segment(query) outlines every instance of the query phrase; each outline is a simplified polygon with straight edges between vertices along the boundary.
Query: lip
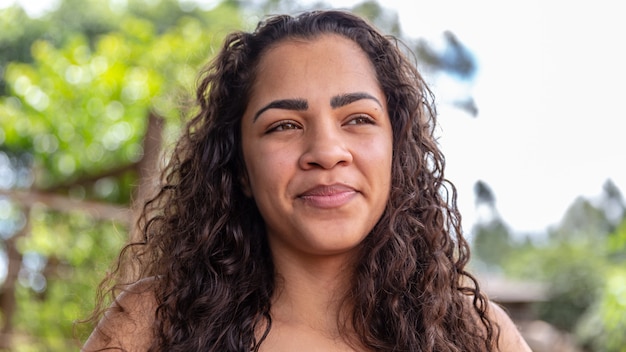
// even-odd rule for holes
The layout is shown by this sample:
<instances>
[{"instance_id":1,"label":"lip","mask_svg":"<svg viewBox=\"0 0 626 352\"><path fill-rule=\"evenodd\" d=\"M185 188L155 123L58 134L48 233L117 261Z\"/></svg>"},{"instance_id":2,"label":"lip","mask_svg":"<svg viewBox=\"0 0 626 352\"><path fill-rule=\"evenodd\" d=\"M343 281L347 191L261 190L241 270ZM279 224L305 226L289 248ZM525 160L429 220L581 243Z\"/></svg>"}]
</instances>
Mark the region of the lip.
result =
<instances>
[{"instance_id":1,"label":"lip","mask_svg":"<svg viewBox=\"0 0 626 352\"><path fill-rule=\"evenodd\" d=\"M344 184L333 184L331 185L317 185L307 190L298 196L304 203L310 206L323 209L328 209L341 207L350 201L358 192L353 188Z\"/></svg>"}]
</instances>

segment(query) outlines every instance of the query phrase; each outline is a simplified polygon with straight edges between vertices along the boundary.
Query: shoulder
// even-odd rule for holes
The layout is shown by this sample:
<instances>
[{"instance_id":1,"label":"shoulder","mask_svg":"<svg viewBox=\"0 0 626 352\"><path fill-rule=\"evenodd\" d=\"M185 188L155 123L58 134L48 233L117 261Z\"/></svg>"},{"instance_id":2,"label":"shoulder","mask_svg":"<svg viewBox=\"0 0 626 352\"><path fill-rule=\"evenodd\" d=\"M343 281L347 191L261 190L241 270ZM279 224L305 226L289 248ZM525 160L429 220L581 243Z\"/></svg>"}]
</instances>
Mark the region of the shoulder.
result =
<instances>
[{"instance_id":1,"label":"shoulder","mask_svg":"<svg viewBox=\"0 0 626 352\"><path fill-rule=\"evenodd\" d=\"M506 312L497 304L490 301L487 313L491 319L493 321L499 326L499 337L498 342L500 351L523 352L530 352L531 350L522 336L519 330Z\"/></svg>"},{"instance_id":2,"label":"shoulder","mask_svg":"<svg viewBox=\"0 0 626 352\"><path fill-rule=\"evenodd\" d=\"M108 309L84 345L81 351L85 352L106 349L119 349L127 351L146 351L151 344L153 335L152 331L157 304L152 288L155 279L149 278L140 281L125 289Z\"/></svg>"}]
</instances>

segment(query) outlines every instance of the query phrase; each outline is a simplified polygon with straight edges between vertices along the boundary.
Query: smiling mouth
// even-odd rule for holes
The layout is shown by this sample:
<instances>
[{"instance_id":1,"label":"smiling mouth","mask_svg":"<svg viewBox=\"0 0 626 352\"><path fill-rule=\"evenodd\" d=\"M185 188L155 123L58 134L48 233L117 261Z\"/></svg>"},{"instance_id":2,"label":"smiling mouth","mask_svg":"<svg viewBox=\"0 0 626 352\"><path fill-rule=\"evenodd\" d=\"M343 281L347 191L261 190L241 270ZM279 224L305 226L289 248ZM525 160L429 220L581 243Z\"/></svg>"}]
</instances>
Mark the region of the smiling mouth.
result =
<instances>
[{"instance_id":1,"label":"smiling mouth","mask_svg":"<svg viewBox=\"0 0 626 352\"><path fill-rule=\"evenodd\" d=\"M316 208L327 209L337 208L342 206L349 202L358 193L354 188L344 185L337 184L333 185L322 185L316 186L306 191L297 197L302 200L303 200L305 204Z\"/></svg>"}]
</instances>

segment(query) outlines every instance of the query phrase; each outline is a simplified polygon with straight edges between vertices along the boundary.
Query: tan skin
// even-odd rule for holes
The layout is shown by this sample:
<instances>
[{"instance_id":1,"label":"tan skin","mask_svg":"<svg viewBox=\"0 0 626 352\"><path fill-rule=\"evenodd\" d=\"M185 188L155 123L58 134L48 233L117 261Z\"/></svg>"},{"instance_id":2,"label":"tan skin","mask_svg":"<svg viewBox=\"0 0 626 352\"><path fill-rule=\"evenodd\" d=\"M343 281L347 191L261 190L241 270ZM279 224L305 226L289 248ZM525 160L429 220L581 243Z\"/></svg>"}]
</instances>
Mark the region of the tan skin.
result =
<instances>
[{"instance_id":1,"label":"tan skin","mask_svg":"<svg viewBox=\"0 0 626 352\"><path fill-rule=\"evenodd\" d=\"M276 295L272 301L272 328L260 351L361 351L365 349L349 344L338 324L340 311L339 299L344 291L356 249L381 215L386 204L391 180L392 137L391 126L385 103L386 99L378 84L373 67L361 49L350 40L335 35L324 35L312 41L285 41L268 50L261 59L259 75L242 122L242 144L247 177L243 185L246 194L254 198L265 221L276 270L280 278ZM99 327L114 339L108 344L95 332L86 343L84 349L90 350L112 345L121 346L130 351L143 351L150 344L152 319L155 307L154 299L147 293L125 295L122 299L131 310L126 314L111 314L103 319ZM501 351L530 351L512 321L500 308L492 304L490 314L501 328L500 347Z\"/></svg>"}]
</instances>

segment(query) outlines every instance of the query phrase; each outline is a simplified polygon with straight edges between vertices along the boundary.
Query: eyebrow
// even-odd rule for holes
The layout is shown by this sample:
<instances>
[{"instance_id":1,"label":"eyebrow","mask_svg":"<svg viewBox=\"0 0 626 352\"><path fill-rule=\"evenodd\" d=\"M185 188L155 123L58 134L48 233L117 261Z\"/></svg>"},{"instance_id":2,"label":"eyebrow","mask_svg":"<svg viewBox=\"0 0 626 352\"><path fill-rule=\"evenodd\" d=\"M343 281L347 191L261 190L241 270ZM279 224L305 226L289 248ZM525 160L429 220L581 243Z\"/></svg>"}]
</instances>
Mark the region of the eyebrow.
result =
<instances>
[{"instance_id":1,"label":"eyebrow","mask_svg":"<svg viewBox=\"0 0 626 352\"><path fill-rule=\"evenodd\" d=\"M308 108L308 102L304 99L297 98L299 99L282 99L273 101L260 109L254 114L253 122L255 122L262 113L270 109L281 109L299 111L306 111ZM357 92L353 93L348 93L335 96L331 98L330 102L331 108L336 109L350 104L359 100L368 99L374 101L382 108L382 103L375 97L368 93L362 92Z\"/></svg>"},{"instance_id":2,"label":"eyebrow","mask_svg":"<svg viewBox=\"0 0 626 352\"><path fill-rule=\"evenodd\" d=\"M280 100L276 100L271 102L262 108L257 111L254 116L253 122L257 120L260 115L264 112L269 109L280 109L300 111L304 111L308 109L308 102L303 99L282 99Z\"/></svg>"},{"instance_id":3,"label":"eyebrow","mask_svg":"<svg viewBox=\"0 0 626 352\"><path fill-rule=\"evenodd\" d=\"M338 95L331 98L330 104L333 109L339 108L350 104L354 102L359 100L366 99L372 100L378 104L382 109L382 103L378 99L371 95L367 93L363 92L356 92L354 93L350 93Z\"/></svg>"}]
</instances>

